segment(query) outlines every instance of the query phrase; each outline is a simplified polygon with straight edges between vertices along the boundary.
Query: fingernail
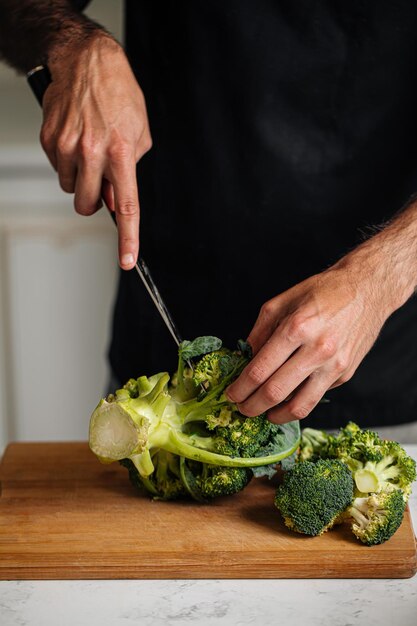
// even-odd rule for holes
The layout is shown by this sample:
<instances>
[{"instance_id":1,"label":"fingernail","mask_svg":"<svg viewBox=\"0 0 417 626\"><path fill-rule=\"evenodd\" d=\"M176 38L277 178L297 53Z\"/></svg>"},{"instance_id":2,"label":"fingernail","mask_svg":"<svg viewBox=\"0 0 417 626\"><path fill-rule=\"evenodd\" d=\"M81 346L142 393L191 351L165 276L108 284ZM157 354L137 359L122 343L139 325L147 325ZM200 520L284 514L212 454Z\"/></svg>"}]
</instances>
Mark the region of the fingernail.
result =
<instances>
[{"instance_id":1,"label":"fingernail","mask_svg":"<svg viewBox=\"0 0 417 626\"><path fill-rule=\"evenodd\" d=\"M132 254L130 253L122 255L121 260L121 264L124 266L129 266L133 264L134 262L134 258Z\"/></svg>"}]
</instances>

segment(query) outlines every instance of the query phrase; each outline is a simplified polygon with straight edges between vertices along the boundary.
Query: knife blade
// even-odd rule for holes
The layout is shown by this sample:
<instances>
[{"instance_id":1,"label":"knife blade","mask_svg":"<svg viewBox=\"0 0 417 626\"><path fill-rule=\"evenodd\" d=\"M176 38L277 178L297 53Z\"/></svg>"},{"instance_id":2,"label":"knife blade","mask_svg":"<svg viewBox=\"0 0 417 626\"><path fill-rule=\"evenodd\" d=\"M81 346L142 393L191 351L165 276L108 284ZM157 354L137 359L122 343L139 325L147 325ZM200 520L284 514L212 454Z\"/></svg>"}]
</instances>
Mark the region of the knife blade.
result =
<instances>
[{"instance_id":1,"label":"knife blade","mask_svg":"<svg viewBox=\"0 0 417 626\"><path fill-rule=\"evenodd\" d=\"M167 327L178 347L182 341L182 339L177 328L165 303L161 296L157 287L152 277L149 269L142 256L140 254L136 263L135 268L155 306ZM109 210L110 215L117 228L117 220L114 212Z\"/></svg>"},{"instance_id":2,"label":"knife blade","mask_svg":"<svg viewBox=\"0 0 417 626\"><path fill-rule=\"evenodd\" d=\"M178 347L182 341L182 338L174 321L153 279L146 263L142 256L139 254L135 268L155 306ZM47 65L39 65L27 73L26 78L38 102L41 106L44 94L52 79ZM117 220L114 212L109 210L110 215L117 228ZM187 361L188 366L192 369L191 361Z\"/></svg>"}]
</instances>

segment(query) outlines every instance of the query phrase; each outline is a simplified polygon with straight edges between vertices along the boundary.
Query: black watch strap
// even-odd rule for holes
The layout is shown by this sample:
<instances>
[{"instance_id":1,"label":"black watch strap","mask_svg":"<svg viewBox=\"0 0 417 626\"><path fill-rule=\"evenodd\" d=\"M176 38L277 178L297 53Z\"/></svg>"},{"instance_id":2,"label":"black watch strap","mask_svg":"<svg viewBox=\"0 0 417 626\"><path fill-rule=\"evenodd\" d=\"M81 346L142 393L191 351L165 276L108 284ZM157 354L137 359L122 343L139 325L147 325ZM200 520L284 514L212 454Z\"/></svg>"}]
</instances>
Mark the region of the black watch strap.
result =
<instances>
[{"instance_id":1,"label":"black watch strap","mask_svg":"<svg viewBox=\"0 0 417 626\"><path fill-rule=\"evenodd\" d=\"M46 65L41 65L36 67L27 73L26 77L29 84L32 90L40 105L42 106L43 97L46 90L49 85L52 81L50 71Z\"/></svg>"}]
</instances>

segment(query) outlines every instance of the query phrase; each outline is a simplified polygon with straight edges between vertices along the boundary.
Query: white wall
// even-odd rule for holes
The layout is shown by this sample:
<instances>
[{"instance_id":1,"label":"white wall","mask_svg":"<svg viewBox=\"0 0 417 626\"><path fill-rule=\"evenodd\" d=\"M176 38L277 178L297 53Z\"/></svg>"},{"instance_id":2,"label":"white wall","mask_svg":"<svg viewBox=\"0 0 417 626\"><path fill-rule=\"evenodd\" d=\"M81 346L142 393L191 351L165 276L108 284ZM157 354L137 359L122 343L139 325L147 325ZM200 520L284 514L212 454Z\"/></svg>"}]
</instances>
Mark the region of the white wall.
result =
<instances>
[{"instance_id":1,"label":"white wall","mask_svg":"<svg viewBox=\"0 0 417 626\"><path fill-rule=\"evenodd\" d=\"M38 142L41 112L27 85L26 80L4 65L0 65L0 409L0 454L7 442L13 440L35 440L86 439L89 415L106 387L108 377L107 354L111 314L117 278L116 235L110 219L104 212L88 219L75 214L72 208L72 197L62 192ZM122 1L93 0L87 12L122 40Z\"/></svg>"}]
</instances>

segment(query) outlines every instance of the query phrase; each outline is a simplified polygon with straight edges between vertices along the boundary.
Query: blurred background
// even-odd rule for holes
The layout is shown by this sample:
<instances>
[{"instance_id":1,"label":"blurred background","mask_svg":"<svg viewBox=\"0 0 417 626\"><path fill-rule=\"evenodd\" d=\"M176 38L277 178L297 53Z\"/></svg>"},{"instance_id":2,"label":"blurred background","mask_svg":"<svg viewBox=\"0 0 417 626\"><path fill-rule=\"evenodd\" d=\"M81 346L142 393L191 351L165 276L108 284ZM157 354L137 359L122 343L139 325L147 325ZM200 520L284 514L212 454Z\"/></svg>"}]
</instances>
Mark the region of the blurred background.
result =
<instances>
[{"instance_id":1,"label":"blurred background","mask_svg":"<svg viewBox=\"0 0 417 626\"><path fill-rule=\"evenodd\" d=\"M15 71L0 63L0 400L0 455L9 441L26 440L87 440L90 413L108 384L107 352L113 300L115 293L117 274L117 243L115 229L110 219L103 211L88 219L73 212L72 197L60 189L56 176L45 156L39 142L41 111L23 76L16 75ZM87 13L105 26L122 42L122 3L114 0L92 0Z\"/></svg>"}]
</instances>

